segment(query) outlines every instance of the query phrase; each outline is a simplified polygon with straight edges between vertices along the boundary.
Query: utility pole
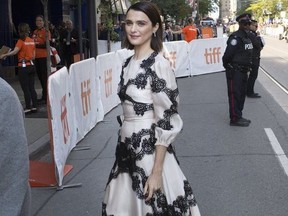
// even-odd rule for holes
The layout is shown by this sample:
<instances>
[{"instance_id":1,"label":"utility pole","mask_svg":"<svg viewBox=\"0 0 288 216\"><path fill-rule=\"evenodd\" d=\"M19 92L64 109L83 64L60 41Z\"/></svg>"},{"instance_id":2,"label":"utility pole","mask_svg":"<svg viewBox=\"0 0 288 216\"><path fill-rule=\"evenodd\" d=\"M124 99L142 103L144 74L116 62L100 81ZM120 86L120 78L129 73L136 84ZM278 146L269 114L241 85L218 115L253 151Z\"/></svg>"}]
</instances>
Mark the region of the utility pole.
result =
<instances>
[{"instance_id":1,"label":"utility pole","mask_svg":"<svg viewBox=\"0 0 288 216\"><path fill-rule=\"evenodd\" d=\"M78 0L78 38L79 46L80 60L83 60L83 45L82 30L82 14L81 7L82 3L81 5L81 0Z\"/></svg>"},{"instance_id":2,"label":"utility pole","mask_svg":"<svg viewBox=\"0 0 288 216\"><path fill-rule=\"evenodd\" d=\"M44 8L44 15L45 27L46 33L45 35L46 43L47 59L46 63L47 71L47 76L48 78L51 73L51 67L50 50L49 34L48 17L48 0L41 0L42 3Z\"/></svg>"},{"instance_id":3,"label":"utility pole","mask_svg":"<svg viewBox=\"0 0 288 216\"><path fill-rule=\"evenodd\" d=\"M197 0L197 24L200 24L200 13L199 8L200 0Z\"/></svg>"},{"instance_id":4,"label":"utility pole","mask_svg":"<svg viewBox=\"0 0 288 216\"><path fill-rule=\"evenodd\" d=\"M89 0L88 3L88 35L90 47L90 57L92 57L96 58L97 54L98 56L97 38L98 40L97 32L98 30L96 17L96 0Z\"/></svg>"}]
</instances>

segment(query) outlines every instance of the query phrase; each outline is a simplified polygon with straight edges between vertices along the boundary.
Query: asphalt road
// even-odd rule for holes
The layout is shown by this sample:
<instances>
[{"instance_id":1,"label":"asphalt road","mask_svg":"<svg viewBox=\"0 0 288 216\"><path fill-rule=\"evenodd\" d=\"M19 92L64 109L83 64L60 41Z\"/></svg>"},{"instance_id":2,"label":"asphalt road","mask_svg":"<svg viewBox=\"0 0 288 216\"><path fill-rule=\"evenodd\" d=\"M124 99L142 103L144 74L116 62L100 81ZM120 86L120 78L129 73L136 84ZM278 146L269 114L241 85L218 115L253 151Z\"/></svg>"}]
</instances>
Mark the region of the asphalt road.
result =
<instances>
[{"instance_id":1,"label":"asphalt road","mask_svg":"<svg viewBox=\"0 0 288 216\"><path fill-rule=\"evenodd\" d=\"M261 66L267 71L269 72L271 76L279 82L286 88L288 88L288 42L287 44L285 40L280 40L276 38L266 37L265 39L266 43L265 47L262 52Z\"/></svg>"},{"instance_id":2,"label":"asphalt road","mask_svg":"<svg viewBox=\"0 0 288 216\"><path fill-rule=\"evenodd\" d=\"M244 117L251 119L252 123L249 127L245 128L229 126L227 94L224 72L178 79L178 84L180 92L180 105L179 110L184 122L184 129L175 142L176 152L183 171L191 184L203 216L288 216L288 177L285 171L288 167L287 161L288 147L288 117L286 112L288 97L286 93L280 88L261 70L255 88L263 97L259 99L253 99L247 98L244 110ZM54 188L32 188L32 216L79 216L90 215L97 216L101 215L101 204L107 179L114 160L114 154L117 138L117 122L115 116L122 112L119 106L106 116L103 122L99 123L78 145L78 147L90 147L90 150L72 151L66 164L73 164L73 169L64 179L64 185L82 183L82 187L70 188L58 191ZM287 67L287 44L283 41L267 38L266 45L262 53L261 65L265 71L278 77L282 84L288 86ZM39 156L39 160L48 161L50 157L49 153Z\"/></svg>"}]
</instances>

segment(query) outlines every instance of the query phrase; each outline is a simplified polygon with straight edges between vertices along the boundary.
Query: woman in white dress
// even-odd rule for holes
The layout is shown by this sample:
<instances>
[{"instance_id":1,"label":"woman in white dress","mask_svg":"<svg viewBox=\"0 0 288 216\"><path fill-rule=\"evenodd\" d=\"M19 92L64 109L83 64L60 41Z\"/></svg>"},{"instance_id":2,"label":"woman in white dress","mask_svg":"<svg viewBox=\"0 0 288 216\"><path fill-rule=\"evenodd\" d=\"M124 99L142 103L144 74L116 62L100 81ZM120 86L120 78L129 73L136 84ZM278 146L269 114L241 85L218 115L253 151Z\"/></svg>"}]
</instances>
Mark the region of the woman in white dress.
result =
<instances>
[{"instance_id":1,"label":"woman in white dress","mask_svg":"<svg viewBox=\"0 0 288 216\"><path fill-rule=\"evenodd\" d=\"M127 59L122 68L118 92L123 110L123 115L119 116L118 120L120 124L119 137L116 152L116 160L110 174L106 188L102 211L102 216L196 216L200 215L196 201L190 185L180 169L175 153L171 144L182 129L182 120L177 111L179 94L174 74L168 61L161 55L163 30L159 10L152 2L138 2L129 8L126 15L125 27L126 35L125 42L127 49L134 49L134 55Z\"/></svg>"}]
</instances>

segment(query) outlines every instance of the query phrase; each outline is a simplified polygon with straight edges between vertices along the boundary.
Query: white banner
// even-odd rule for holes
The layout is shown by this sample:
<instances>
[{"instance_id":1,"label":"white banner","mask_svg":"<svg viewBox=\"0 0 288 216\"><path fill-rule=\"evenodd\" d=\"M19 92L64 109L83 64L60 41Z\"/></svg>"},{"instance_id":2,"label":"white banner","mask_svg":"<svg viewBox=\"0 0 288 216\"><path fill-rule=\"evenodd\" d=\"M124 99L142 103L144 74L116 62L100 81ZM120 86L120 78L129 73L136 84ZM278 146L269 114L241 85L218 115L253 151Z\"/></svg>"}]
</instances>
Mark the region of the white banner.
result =
<instances>
[{"instance_id":1,"label":"white banner","mask_svg":"<svg viewBox=\"0 0 288 216\"><path fill-rule=\"evenodd\" d=\"M108 45L107 40L98 40L98 44L97 42L98 48L98 52L99 56L101 54L106 54L108 51ZM110 48L111 48L110 52L113 52L118 50L121 49L121 42L110 42L110 46L111 44Z\"/></svg>"},{"instance_id":2,"label":"white banner","mask_svg":"<svg viewBox=\"0 0 288 216\"><path fill-rule=\"evenodd\" d=\"M221 38L224 37L223 26L217 26L216 30L217 34L217 38Z\"/></svg>"},{"instance_id":3,"label":"white banner","mask_svg":"<svg viewBox=\"0 0 288 216\"><path fill-rule=\"evenodd\" d=\"M94 57L89 59L85 60L72 64L69 70L71 90L71 94L74 99L75 105L74 103L76 121L77 129L77 142L79 142L99 121L103 120L104 116L103 107L101 101L101 95L100 91L99 82L98 83L98 88L96 85L96 67Z\"/></svg>"},{"instance_id":4,"label":"white banner","mask_svg":"<svg viewBox=\"0 0 288 216\"><path fill-rule=\"evenodd\" d=\"M117 94L118 84L120 79L120 75L122 66L122 63L115 52L111 53L110 53L99 55L97 56L96 65L96 73L99 78L100 82L101 94L102 105L103 103L104 114L108 113L110 110L117 106L120 102L119 98Z\"/></svg>"},{"instance_id":5,"label":"white banner","mask_svg":"<svg viewBox=\"0 0 288 216\"><path fill-rule=\"evenodd\" d=\"M68 156L70 152L76 145L76 141L77 131L75 125L75 113L74 106L73 97L70 96L70 81L67 68L63 66L60 70L49 76L48 83L48 97L50 102L51 118L51 128L53 140L53 153L56 166L57 176L57 180L60 187L64 176L64 167Z\"/></svg>"},{"instance_id":6,"label":"white banner","mask_svg":"<svg viewBox=\"0 0 288 216\"><path fill-rule=\"evenodd\" d=\"M188 43L185 41L176 41L172 42L165 42L163 43L164 49L163 48L164 56L169 59L170 63L171 66L174 71L176 77L190 76L190 67L188 55L189 55L188 47Z\"/></svg>"},{"instance_id":7,"label":"white banner","mask_svg":"<svg viewBox=\"0 0 288 216\"><path fill-rule=\"evenodd\" d=\"M210 73L215 72L223 71L224 69L223 65L222 64L222 57L225 51L227 38L211 38L209 39L204 39L192 40L189 44L189 57L190 61L191 75L197 75Z\"/></svg>"}]
</instances>

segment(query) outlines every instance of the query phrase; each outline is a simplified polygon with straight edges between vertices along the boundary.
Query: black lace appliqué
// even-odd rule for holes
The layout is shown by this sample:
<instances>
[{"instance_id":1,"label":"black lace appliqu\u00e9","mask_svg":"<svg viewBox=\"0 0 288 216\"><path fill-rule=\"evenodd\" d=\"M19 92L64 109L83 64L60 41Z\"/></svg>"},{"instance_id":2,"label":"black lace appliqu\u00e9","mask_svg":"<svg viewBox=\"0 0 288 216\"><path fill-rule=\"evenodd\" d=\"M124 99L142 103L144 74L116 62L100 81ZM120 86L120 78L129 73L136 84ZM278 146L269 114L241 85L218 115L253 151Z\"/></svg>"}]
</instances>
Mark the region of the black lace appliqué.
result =
<instances>
[{"instance_id":1,"label":"black lace appliqu\u00e9","mask_svg":"<svg viewBox=\"0 0 288 216\"><path fill-rule=\"evenodd\" d=\"M161 190L156 191L150 201L146 202L146 204L151 206L153 210L153 213L147 213L146 216L183 216L183 214L188 215L193 215L190 211L190 207L195 206L196 206L197 203L195 199L191 188L187 180L185 180L184 183L184 187L185 195L183 196L178 196L176 200L174 200L172 204L168 204L167 201L166 197L161 191Z\"/></svg>"},{"instance_id":2,"label":"black lace appliqu\u00e9","mask_svg":"<svg viewBox=\"0 0 288 216\"><path fill-rule=\"evenodd\" d=\"M149 104L135 101L133 98L126 93L129 85L134 85L139 89L145 89L148 84L148 79L152 80L150 83L153 95L163 91L170 100L172 104L168 109L164 111L163 116L159 121L151 125L151 128L145 129L135 132L129 137L125 137L123 143L119 132L119 135L116 150L116 159L110 174L107 185L111 182L112 179L117 178L120 173L127 173L131 177L132 183L131 187L139 199L145 200L145 196L143 192L144 187L149 175L145 171L142 167L137 166L138 161L142 160L145 155L151 155L155 153L155 145L156 141L155 134L155 126L159 127L165 130L171 130L173 127L170 122L171 118L177 111L178 104L176 99L179 93L177 89L169 89L165 80L157 76L156 72L151 69L151 67L155 62L155 58L158 53L154 52L150 57L141 63L140 67L144 69L143 73L139 74L133 79L129 79L125 85L123 75L123 74L132 57L128 58L123 66L119 84L118 94L121 101L129 100L133 104L133 108L136 114L143 116L145 112L154 109L153 104ZM196 205L196 201L194 197L193 192L188 182L184 180L184 187L185 195L179 196L170 204L168 204L165 194L160 190L156 191L151 199L151 200L144 203L152 208L152 213L147 213L146 216L181 216L190 212L190 207ZM177 159L172 145L169 145L166 152L174 155L177 162L179 163ZM103 203L102 210L102 215L107 216L105 203Z\"/></svg>"}]
</instances>

